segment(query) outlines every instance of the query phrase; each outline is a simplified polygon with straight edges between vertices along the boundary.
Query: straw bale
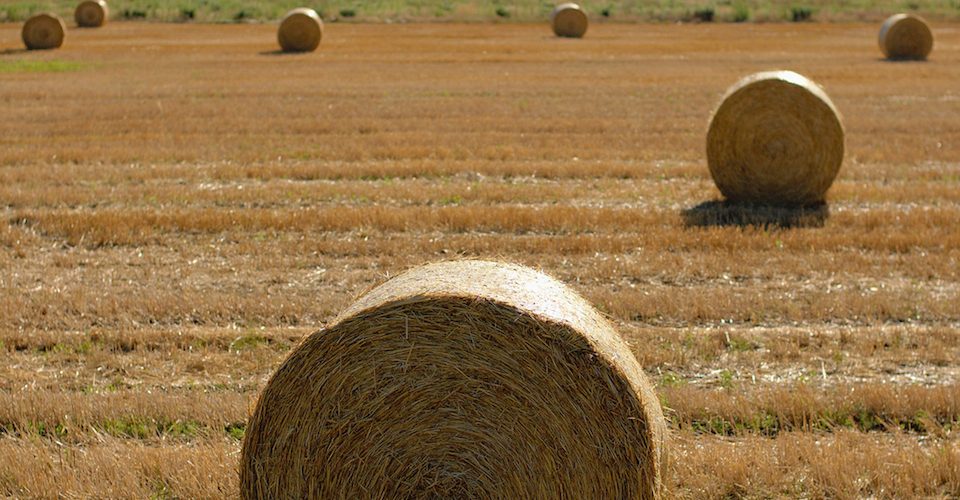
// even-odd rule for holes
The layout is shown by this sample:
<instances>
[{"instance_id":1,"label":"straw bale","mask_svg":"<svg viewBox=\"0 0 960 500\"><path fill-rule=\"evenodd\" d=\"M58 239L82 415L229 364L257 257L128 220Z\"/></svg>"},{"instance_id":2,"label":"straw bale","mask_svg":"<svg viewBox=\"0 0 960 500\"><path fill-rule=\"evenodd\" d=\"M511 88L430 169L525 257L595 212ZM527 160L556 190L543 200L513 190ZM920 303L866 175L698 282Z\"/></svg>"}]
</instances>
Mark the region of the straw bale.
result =
<instances>
[{"instance_id":1,"label":"straw bale","mask_svg":"<svg viewBox=\"0 0 960 500\"><path fill-rule=\"evenodd\" d=\"M33 16L26 21L22 29L22 38L26 47L31 50L53 49L61 47L64 41L66 32L66 26L62 18L53 13L42 13Z\"/></svg>"},{"instance_id":2,"label":"straw bale","mask_svg":"<svg viewBox=\"0 0 960 500\"><path fill-rule=\"evenodd\" d=\"M610 324L580 296L552 278L522 266L483 261L453 261L421 266L391 279L358 299L326 328L307 337L282 364L264 388L246 429L241 461L241 491L243 498L661 498L665 426L658 400L634 356Z\"/></svg>"},{"instance_id":3,"label":"straw bale","mask_svg":"<svg viewBox=\"0 0 960 500\"><path fill-rule=\"evenodd\" d=\"M883 23L879 35L879 44L882 52L888 59L897 60L925 60L932 50L934 41L932 32L926 22L920 17L910 14L901 13L892 16Z\"/></svg>"},{"instance_id":4,"label":"straw bale","mask_svg":"<svg viewBox=\"0 0 960 500\"><path fill-rule=\"evenodd\" d=\"M588 26L588 20L586 15L579 5L575 3L565 3L557 6L551 13L551 22L554 33L560 37L580 38L584 36Z\"/></svg>"},{"instance_id":5,"label":"straw bale","mask_svg":"<svg viewBox=\"0 0 960 500\"><path fill-rule=\"evenodd\" d=\"M105 0L85 0L78 5L74 13L75 21L78 27L102 27L106 22L109 15L109 10Z\"/></svg>"},{"instance_id":6,"label":"straw bale","mask_svg":"<svg viewBox=\"0 0 960 500\"><path fill-rule=\"evenodd\" d=\"M297 8L288 12L282 20L278 30L278 42L284 52L312 52L319 46L323 33L323 23L315 10L308 8Z\"/></svg>"},{"instance_id":7,"label":"straw bale","mask_svg":"<svg viewBox=\"0 0 960 500\"><path fill-rule=\"evenodd\" d=\"M761 72L744 78L728 90L712 117L707 136L707 157L710 173L721 192L729 201L785 206L808 205L822 203L841 166L844 154L844 131L839 114L826 93L816 84L802 75L789 71Z\"/></svg>"}]
</instances>

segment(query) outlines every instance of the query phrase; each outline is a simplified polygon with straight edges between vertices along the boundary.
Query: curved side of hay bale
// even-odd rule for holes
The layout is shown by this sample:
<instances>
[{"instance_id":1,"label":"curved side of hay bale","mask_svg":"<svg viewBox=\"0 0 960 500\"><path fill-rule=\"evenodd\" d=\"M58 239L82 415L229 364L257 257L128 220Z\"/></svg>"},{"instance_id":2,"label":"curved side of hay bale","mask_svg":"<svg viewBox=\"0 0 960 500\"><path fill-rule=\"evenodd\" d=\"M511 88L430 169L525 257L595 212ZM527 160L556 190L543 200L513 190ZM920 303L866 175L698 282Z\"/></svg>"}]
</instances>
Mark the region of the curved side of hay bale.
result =
<instances>
[{"instance_id":1,"label":"curved side of hay bale","mask_svg":"<svg viewBox=\"0 0 960 500\"><path fill-rule=\"evenodd\" d=\"M109 15L109 9L105 0L85 0L79 4L75 10L74 15L77 26L86 28L101 27L106 23Z\"/></svg>"},{"instance_id":2,"label":"curved side of hay bale","mask_svg":"<svg viewBox=\"0 0 960 500\"><path fill-rule=\"evenodd\" d=\"M278 29L278 42L282 50L286 52L312 52L319 46L323 33L323 23L315 10L308 8L296 8L287 13L282 20Z\"/></svg>"},{"instance_id":3,"label":"curved side of hay bale","mask_svg":"<svg viewBox=\"0 0 960 500\"><path fill-rule=\"evenodd\" d=\"M926 21L916 15L900 13L892 16L885 21L880 30L878 39L881 50L887 59L898 60L925 60L932 50L934 41L932 33Z\"/></svg>"},{"instance_id":4,"label":"curved side of hay bale","mask_svg":"<svg viewBox=\"0 0 960 500\"><path fill-rule=\"evenodd\" d=\"M588 19L586 15L579 5L575 3L566 3L556 6L551 15L551 22L554 33L560 37L580 38L584 36L588 26Z\"/></svg>"},{"instance_id":5,"label":"curved side of hay bale","mask_svg":"<svg viewBox=\"0 0 960 500\"><path fill-rule=\"evenodd\" d=\"M666 430L658 400L635 358L610 323L577 294L547 275L519 266L480 260L430 264L401 274L363 296L324 329L307 337L288 357L266 385L246 429L241 461L241 492L243 497L440 498L660 498Z\"/></svg>"},{"instance_id":6,"label":"curved side of hay bale","mask_svg":"<svg viewBox=\"0 0 960 500\"><path fill-rule=\"evenodd\" d=\"M823 89L802 75L788 71L774 71L755 74L743 79L728 90L712 117L707 135L707 157L710 173L720 191L729 201L785 206L810 205L823 202L827 191L838 173L844 156L844 131L838 111Z\"/></svg>"},{"instance_id":7,"label":"curved side of hay bale","mask_svg":"<svg viewBox=\"0 0 960 500\"><path fill-rule=\"evenodd\" d=\"M42 13L33 16L26 21L22 29L22 39L26 47L31 50L36 50L53 49L61 47L64 41L66 32L66 26L62 18L53 13Z\"/></svg>"}]
</instances>

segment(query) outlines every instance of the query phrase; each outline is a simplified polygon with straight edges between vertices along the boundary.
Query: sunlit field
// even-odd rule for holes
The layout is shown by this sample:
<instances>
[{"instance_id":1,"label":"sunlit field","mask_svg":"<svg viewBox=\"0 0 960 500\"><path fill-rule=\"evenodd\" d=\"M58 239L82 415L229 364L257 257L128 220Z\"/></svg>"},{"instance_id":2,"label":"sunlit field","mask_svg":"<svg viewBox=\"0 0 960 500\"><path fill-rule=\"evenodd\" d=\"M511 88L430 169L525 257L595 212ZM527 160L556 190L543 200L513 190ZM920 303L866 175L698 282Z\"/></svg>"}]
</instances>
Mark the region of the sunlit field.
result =
<instances>
[{"instance_id":1,"label":"sunlit field","mask_svg":"<svg viewBox=\"0 0 960 500\"><path fill-rule=\"evenodd\" d=\"M274 25L193 25L114 22L99 30L72 30L60 51L22 52L18 24L0 24L0 497L235 497L239 489L237 467L245 422L261 386L299 339L323 326L360 293L412 265L459 257L499 258L544 270L573 287L612 319L657 387L670 427L670 497L960 497L960 25L933 23L936 47L926 64L881 61L876 24L594 24L583 40L557 39L541 24L328 24L320 50L306 55L278 55ZM746 74L769 69L793 69L822 84L842 114L847 134L845 162L823 208L785 221L780 214L723 214L706 165L704 144L709 115L728 86Z\"/></svg>"}]
</instances>

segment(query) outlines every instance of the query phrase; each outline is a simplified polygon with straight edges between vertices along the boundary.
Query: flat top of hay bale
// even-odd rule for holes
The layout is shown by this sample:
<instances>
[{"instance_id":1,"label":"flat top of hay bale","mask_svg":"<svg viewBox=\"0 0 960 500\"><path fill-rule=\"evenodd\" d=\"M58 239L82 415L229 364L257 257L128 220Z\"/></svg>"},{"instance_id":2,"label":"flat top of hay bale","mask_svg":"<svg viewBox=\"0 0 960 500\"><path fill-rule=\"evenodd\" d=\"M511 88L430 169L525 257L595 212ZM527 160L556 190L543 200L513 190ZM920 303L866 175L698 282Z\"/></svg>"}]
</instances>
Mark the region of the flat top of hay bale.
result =
<instances>
[{"instance_id":1,"label":"flat top of hay bale","mask_svg":"<svg viewBox=\"0 0 960 500\"><path fill-rule=\"evenodd\" d=\"M932 50L934 42L933 34L925 20L913 14L901 13L889 17L882 25L878 36L878 40L881 50L887 58L895 60L901 59L910 60L923 60L927 58Z\"/></svg>"},{"instance_id":2,"label":"flat top of hay bale","mask_svg":"<svg viewBox=\"0 0 960 500\"><path fill-rule=\"evenodd\" d=\"M241 469L243 495L300 496L308 491L321 496L418 496L507 498L526 497L654 498L660 496L665 428L658 400L637 362L613 327L581 297L548 276L521 266L482 261L433 263L404 273L365 294L324 330L308 337L280 367L263 392L246 432Z\"/></svg>"},{"instance_id":3,"label":"flat top of hay bale","mask_svg":"<svg viewBox=\"0 0 960 500\"><path fill-rule=\"evenodd\" d=\"M820 203L836 176L842 163L844 151L844 132L838 111L823 89L809 79L792 71L769 71L751 75L739 81L728 90L712 116L707 136L707 158L711 175L721 192L731 201L779 205L804 205Z\"/></svg>"}]
</instances>

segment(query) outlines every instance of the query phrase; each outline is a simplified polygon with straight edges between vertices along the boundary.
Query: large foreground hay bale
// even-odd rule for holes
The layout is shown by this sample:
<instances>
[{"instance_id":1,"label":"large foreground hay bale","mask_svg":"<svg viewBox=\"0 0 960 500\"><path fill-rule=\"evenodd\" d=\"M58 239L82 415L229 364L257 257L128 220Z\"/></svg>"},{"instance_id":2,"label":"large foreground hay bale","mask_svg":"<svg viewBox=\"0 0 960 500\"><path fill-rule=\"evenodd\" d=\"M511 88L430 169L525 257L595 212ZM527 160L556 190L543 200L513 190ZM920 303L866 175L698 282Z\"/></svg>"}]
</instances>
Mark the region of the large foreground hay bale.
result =
<instances>
[{"instance_id":1,"label":"large foreground hay bale","mask_svg":"<svg viewBox=\"0 0 960 500\"><path fill-rule=\"evenodd\" d=\"M109 10L105 0L85 0L78 5L74 12L76 24L80 27L102 27L106 22L109 14Z\"/></svg>"},{"instance_id":2,"label":"large foreground hay bale","mask_svg":"<svg viewBox=\"0 0 960 500\"><path fill-rule=\"evenodd\" d=\"M579 5L575 3L564 3L556 7L551 14L551 22L554 33L558 36L565 37L580 38L584 36L588 26L588 20L586 15Z\"/></svg>"},{"instance_id":3,"label":"large foreground hay bale","mask_svg":"<svg viewBox=\"0 0 960 500\"><path fill-rule=\"evenodd\" d=\"M581 297L554 279L525 267L485 261L459 261L427 265L400 275L362 296L326 328L309 336L294 350L268 382L247 425L241 459L241 488L243 498L655 498L661 495L665 426L658 401L634 356L609 323Z\"/></svg>"},{"instance_id":4,"label":"large foreground hay bale","mask_svg":"<svg viewBox=\"0 0 960 500\"><path fill-rule=\"evenodd\" d=\"M799 74L788 71L760 72L745 78L730 88L713 115L707 136L707 155L709 170L718 188L731 201L787 206L821 203L839 170L844 156L844 130L837 110L827 95L818 85Z\"/></svg>"},{"instance_id":5,"label":"large foreground hay bale","mask_svg":"<svg viewBox=\"0 0 960 500\"><path fill-rule=\"evenodd\" d=\"M932 50L934 41L932 32L925 21L920 17L910 14L901 13L892 16L883 23L879 35L879 45L884 55L889 59L925 60Z\"/></svg>"},{"instance_id":6,"label":"large foreground hay bale","mask_svg":"<svg viewBox=\"0 0 960 500\"><path fill-rule=\"evenodd\" d=\"M317 13L311 8L296 8L287 13L281 22L278 31L278 41L283 51L288 52L310 52L315 50L320 44L323 32L323 24Z\"/></svg>"},{"instance_id":7,"label":"large foreground hay bale","mask_svg":"<svg viewBox=\"0 0 960 500\"><path fill-rule=\"evenodd\" d=\"M66 26L63 20L55 14L49 13L42 13L33 16L26 21L22 29L22 38L25 45L28 49L33 50L52 49L61 47L64 41L66 32Z\"/></svg>"}]
</instances>

